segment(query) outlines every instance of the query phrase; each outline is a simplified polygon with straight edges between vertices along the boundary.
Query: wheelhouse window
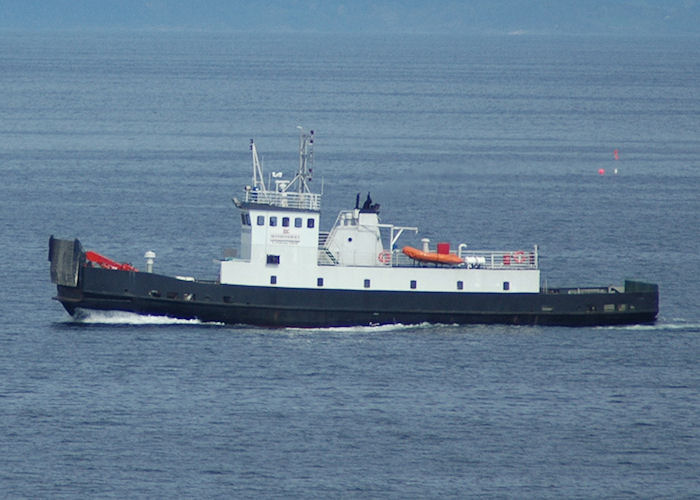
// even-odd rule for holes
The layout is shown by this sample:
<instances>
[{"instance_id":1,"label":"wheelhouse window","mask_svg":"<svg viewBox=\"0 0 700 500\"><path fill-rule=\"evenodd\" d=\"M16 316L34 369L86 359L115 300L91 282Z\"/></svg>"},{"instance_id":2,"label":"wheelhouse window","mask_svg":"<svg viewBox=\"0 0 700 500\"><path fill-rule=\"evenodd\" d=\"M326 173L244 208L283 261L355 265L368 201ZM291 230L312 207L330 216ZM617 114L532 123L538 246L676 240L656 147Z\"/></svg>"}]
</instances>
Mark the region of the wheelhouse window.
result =
<instances>
[{"instance_id":1,"label":"wheelhouse window","mask_svg":"<svg viewBox=\"0 0 700 500\"><path fill-rule=\"evenodd\" d=\"M302 218L298 217L297 216L294 220L294 227L299 228L301 228L303 224L303 222Z\"/></svg>"},{"instance_id":2,"label":"wheelhouse window","mask_svg":"<svg viewBox=\"0 0 700 500\"><path fill-rule=\"evenodd\" d=\"M282 220L282 226L285 227L289 227L290 223L290 218L288 217L283 217Z\"/></svg>"},{"instance_id":3,"label":"wheelhouse window","mask_svg":"<svg viewBox=\"0 0 700 500\"><path fill-rule=\"evenodd\" d=\"M262 215L258 215L257 217L257 221L256 221L258 226L263 226L265 223L265 217Z\"/></svg>"},{"instance_id":4,"label":"wheelhouse window","mask_svg":"<svg viewBox=\"0 0 700 500\"><path fill-rule=\"evenodd\" d=\"M277 226L277 217L275 216L271 216L269 219L269 224L272 228L273 227Z\"/></svg>"},{"instance_id":5,"label":"wheelhouse window","mask_svg":"<svg viewBox=\"0 0 700 500\"><path fill-rule=\"evenodd\" d=\"M312 218L308 218L307 221L307 228L314 228L315 226L315 220Z\"/></svg>"}]
</instances>

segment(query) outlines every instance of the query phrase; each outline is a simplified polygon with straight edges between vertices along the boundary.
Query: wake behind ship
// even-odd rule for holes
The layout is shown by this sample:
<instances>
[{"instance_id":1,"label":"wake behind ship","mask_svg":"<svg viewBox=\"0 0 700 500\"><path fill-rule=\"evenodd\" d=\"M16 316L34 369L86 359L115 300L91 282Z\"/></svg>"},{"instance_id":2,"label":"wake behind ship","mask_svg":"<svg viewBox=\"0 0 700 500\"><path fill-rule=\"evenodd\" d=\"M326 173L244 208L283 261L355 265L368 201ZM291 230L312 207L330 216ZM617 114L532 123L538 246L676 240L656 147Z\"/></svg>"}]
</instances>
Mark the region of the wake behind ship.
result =
<instances>
[{"instance_id":1,"label":"wake behind ship","mask_svg":"<svg viewBox=\"0 0 700 500\"><path fill-rule=\"evenodd\" d=\"M380 206L368 196L362 205L357 194L354 208L341 211L329 232L320 231L321 195L311 190L314 131L300 134L298 173L289 181L276 174L266 184L255 143L251 141L253 168L251 185L245 187L243 199L233 198L242 223L238 256L219 261L219 279L212 281L153 273L154 253L148 251L146 272L84 249L78 239L49 239L49 256L52 282L57 285L57 299L72 316L84 310L115 310L188 319L267 326L323 327L404 323L492 323L578 326L653 323L658 313L658 285L629 280L622 285L541 289L540 282L539 249L473 250L460 243L455 249L445 241L434 246L424 237L417 247L398 244L401 237L408 233L417 234L418 228L397 226L379 221Z\"/></svg>"}]
</instances>

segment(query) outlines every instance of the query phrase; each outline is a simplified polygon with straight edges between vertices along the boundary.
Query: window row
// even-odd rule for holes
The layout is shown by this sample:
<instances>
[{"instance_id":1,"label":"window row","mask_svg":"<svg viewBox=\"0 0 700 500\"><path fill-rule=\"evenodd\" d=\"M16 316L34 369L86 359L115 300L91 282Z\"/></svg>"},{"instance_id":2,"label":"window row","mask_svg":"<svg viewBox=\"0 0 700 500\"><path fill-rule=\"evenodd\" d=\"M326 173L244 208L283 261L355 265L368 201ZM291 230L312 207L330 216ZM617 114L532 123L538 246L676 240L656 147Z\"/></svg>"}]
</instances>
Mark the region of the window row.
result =
<instances>
[{"instance_id":1,"label":"window row","mask_svg":"<svg viewBox=\"0 0 700 500\"><path fill-rule=\"evenodd\" d=\"M165 294L168 299L181 299L187 301L195 300L195 293L182 293L182 297L177 292L169 291ZM156 298L162 298L161 290L154 289L149 291L149 296ZM605 312L610 312L615 310L616 306L613 304L607 304L603 307ZM317 287L324 287L324 278L318 276L317 281ZM277 284L277 275L270 275L270 284L274 285ZM371 288L371 279L364 279L364 288ZM417 289L417 280L411 280L409 284L411 289ZM507 292L510 288L510 283L506 281L503 284L503 290ZM625 311L627 306L624 304L619 304L616 309L620 311ZM460 280L456 282L458 290L463 290L463 281ZM268 263L276 258L278 263L280 258L276 256L268 255ZM229 304L232 300L230 296L224 296L223 301ZM596 311L596 306L589 306L589 311ZM204 300L211 300L211 297L205 296Z\"/></svg>"},{"instance_id":2,"label":"window row","mask_svg":"<svg viewBox=\"0 0 700 500\"><path fill-rule=\"evenodd\" d=\"M180 299L187 301L195 300L195 293L183 293L181 298L177 292L168 291L165 296L169 299ZM150 297L159 298L163 297L160 290L149 290ZM612 304L607 304L603 307L605 312L610 312L615 310L616 306ZM317 281L317 287L324 287L324 278L318 276ZM277 275L270 275L270 284L274 285L277 284ZM411 289L417 289L417 280L411 280L409 284ZM371 288L371 283L370 279L364 279L364 288ZM510 283L506 281L503 284L503 290L507 292L510 288ZM624 304L619 304L616 309L620 311L625 311L627 306ZM457 281L457 290L463 290L463 281ZM223 302L231 302L231 297L224 295ZM280 257L268 255L268 264L272 258L276 258L278 263ZM589 306L590 311L596 310L595 306ZM204 300L211 300L210 296L206 296Z\"/></svg>"},{"instance_id":3,"label":"window row","mask_svg":"<svg viewBox=\"0 0 700 500\"><path fill-rule=\"evenodd\" d=\"M267 262L269 264L279 264L279 256L268 255ZM464 284L462 280L456 281L456 286L457 290L464 290ZM318 276L317 281L317 287L324 287L324 278ZM367 289L371 288L371 279L364 279L363 286ZM417 289L417 280L410 280L409 285L410 289ZM503 291L510 291L510 283L506 281L503 284ZM277 276L272 275L270 280L270 284L277 284Z\"/></svg>"},{"instance_id":4,"label":"window row","mask_svg":"<svg viewBox=\"0 0 700 500\"><path fill-rule=\"evenodd\" d=\"M302 228L304 224L303 218L299 217L295 217L293 220L289 217L269 216L266 221L266 218L263 214L256 217L256 225L261 226L267 225L271 227L275 227L279 225L283 227L290 227L293 221L293 226L297 228ZM252 225L249 213L241 213L241 220L243 225L248 226ZM306 228L315 228L315 218L307 218L306 223Z\"/></svg>"}]
</instances>

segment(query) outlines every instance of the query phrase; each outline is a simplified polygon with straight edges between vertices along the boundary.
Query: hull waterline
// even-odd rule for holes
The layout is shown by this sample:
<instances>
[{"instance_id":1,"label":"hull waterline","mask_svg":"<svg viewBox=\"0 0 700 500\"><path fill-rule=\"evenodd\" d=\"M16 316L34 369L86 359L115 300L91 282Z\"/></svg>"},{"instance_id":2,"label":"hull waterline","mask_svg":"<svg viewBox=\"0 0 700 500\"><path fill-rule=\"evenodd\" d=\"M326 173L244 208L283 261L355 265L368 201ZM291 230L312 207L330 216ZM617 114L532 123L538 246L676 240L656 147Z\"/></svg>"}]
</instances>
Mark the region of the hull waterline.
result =
<instances>
[{"instance_id":1,"label":"hull waterline","mask_svg":"<svg viewBox=\"0 0 700 500\"><path fill-rule=\"evenodd\" d=\"M203 321L278 327L328 327L400 323L404 324L431 323L459 324L490 323L525 325L592 326L654 323L658 310L658 292L654 286L648 291L624 292L584 293L579 289L560 289L534 294L467 294L440 292L399 292L299 289L224 285L213 282L188 281L157 274L112 270L85 267L81 270L78 287L59 285L57 299L72 316L80 310L113 310L186 319L198 319Z\"/></svg>"}]
</instances>

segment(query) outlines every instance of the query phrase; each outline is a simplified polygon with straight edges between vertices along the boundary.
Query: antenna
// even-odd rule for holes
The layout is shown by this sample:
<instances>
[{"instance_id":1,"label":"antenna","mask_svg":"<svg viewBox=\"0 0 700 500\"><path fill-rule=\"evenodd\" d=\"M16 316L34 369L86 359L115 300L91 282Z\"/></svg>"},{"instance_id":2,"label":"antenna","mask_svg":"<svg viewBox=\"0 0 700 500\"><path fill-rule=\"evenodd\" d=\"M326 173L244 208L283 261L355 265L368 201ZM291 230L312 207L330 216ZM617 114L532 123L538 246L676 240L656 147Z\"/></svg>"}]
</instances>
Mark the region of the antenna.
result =
<instances>
[{"instance_id":1,"label":"antenna","mask_svg":"<svg viewBox=\"0 0 700 500\"><path fill-rule=\"evenodd\" d=\"M291 191L295 184L297 193L311 193L308 183L312 180L314 131L310 130L307 134L301 126L296 127L300 130L299 149L299 169L295 177L289 184L284 191Z\"/></svg>"},{"instance_id":2,"label":"antenna","mask_svg":"<svg viewBox=\"0 0 700 500\"><path fill-rule=\"evenodd\" d=\"M264 181L261 164L259 160L257 151L253 138L250 141L250 148L252 153L253 167L253 185L254 189L264 192L266 191L266 187Z\"/></svg>"}]
</instances>

